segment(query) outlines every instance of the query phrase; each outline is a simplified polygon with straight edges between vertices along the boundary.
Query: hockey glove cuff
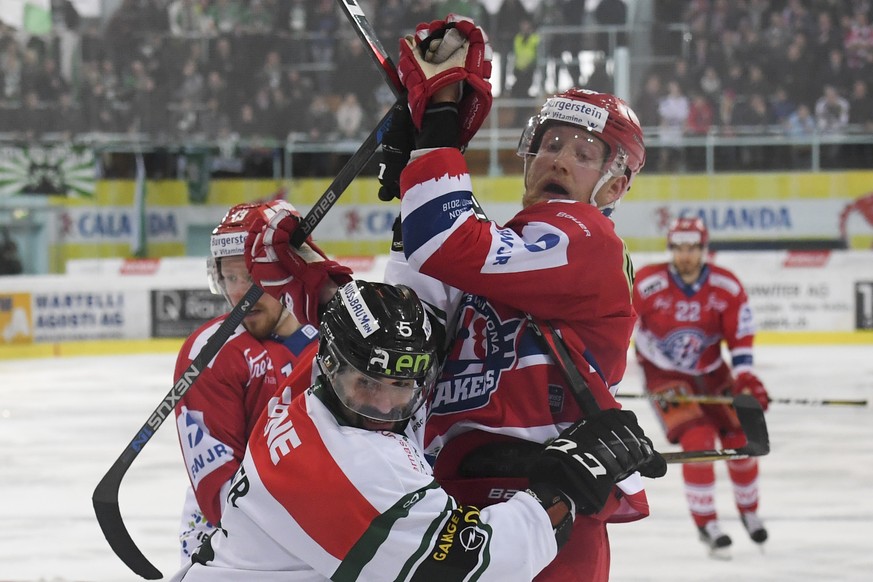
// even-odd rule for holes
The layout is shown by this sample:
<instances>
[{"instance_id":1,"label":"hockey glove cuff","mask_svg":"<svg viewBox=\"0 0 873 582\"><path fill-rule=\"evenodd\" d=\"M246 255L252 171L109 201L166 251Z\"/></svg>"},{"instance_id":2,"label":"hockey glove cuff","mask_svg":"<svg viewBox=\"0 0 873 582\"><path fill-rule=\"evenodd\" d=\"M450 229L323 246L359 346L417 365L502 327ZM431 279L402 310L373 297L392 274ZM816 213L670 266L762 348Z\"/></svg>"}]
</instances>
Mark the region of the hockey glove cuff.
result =
<instances>
[{"instance_id":1,"label":"hockey glove cuff","mask_svg":"<svg viewBox=\"0 0 873 582\"><path fill-rule=\"evenodd\" d=\"M378 196L381 201L388 201L400 197L400 189L399 182L401 173L409 161L411 151L415 148L414 129L408 108L405 103L398 103L393 109L390 126L385 133L382 140L382 160L378 177L380 185Z\"/></svg>"},{"instance_id":2,"label":"hockey glove cuff","mask_svg":"<svg viewBox=\"0 0 873 582\"><path fill-rule=\"evenodd\" d=\"M565 494L556 487L547 483L537 483L531 485L526 491L541 504L547 513L552 523L558 550L569 540L575 514L575 505L570 497Z\"/></svg>"}]
</instances>

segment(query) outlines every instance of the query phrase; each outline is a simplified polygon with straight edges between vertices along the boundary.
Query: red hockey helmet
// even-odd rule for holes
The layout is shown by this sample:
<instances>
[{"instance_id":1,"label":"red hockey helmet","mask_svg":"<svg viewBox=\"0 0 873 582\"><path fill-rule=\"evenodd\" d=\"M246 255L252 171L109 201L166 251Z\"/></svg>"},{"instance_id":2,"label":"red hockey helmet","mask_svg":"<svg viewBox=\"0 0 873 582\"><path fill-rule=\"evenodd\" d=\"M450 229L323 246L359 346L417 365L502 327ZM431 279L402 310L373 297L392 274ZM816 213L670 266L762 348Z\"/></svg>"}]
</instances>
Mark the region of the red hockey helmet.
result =
<instances>
[{"instance_id":1,"label":"red hockey helmet","mask_svg":"<svg viewBox=\"0 0 873 582\"><path fill-rule=\"evenodd\" d=\"M220 224L213 230L210 242L210 249L212 258L218 258L243 255L245 251L245 242L248 232L248 227L258 215L261 204L255 203L243 203L232 207L225 215Z\"/></svg>"},{"instance_id":2,"label":"red hockey helmet","mask_svg":"<svg viewBox=\"0 0 873 582\"><path fill-rule=\"evenodd\" d=\"M232 207L225 215L217 227L213 230L210 240L210 256L207 262L208 279L210 288L213 293L227 296L223 285L220 267L220 259L228 257L241 256L245 255L245 245L249 226L260 213L262 204L252 203L243 203Z\"/></svg>"},{"instance_id":3,"label":"red hockey helmet","mask_svg":"<svg viewBox=\"0 0 873 582\"><path fill-rule=\"evenodd\" d=\"M563 93L549 98L544 104L539 114L531 117L521 137L517 151L520 157L536 155L546 129L553 124L569 124L584 128L606 144L608 151L604 166L605 170L614 176L625 174L628 178L628 189L633 178L644 166L646 157L643 133L637 116L626 102L614 95L576 88L571 88Z\"/></svg>"},{"instance_id":4,"label":"red hockey helmet","mask_svg":"<svg viewBox=\"0 0 873 582\"><path fill-rule=\"evenodd\" d=\"M677 245L686 244L699 245L704 248L708 246L709 237L707 229L702 219L698 217L686 217L675 219L671 224L668 230L667 238L668 248Z\"/></svg>"}]
</instances>

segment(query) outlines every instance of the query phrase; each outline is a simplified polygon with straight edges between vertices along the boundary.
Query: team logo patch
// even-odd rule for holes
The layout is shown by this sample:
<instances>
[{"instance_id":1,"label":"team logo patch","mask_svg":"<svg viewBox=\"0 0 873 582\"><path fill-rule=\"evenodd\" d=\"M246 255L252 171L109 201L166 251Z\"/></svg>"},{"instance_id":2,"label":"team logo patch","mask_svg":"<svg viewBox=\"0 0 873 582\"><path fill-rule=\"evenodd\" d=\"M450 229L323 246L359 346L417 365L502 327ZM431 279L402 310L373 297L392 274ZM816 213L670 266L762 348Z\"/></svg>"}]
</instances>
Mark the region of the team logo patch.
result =
<instances>
[{"instance_id":1,"label":"team logo patch","mask_svg":"<svg viewBox=\"0 0 873 582\"><path fill-rule=\"evenodd\" d=\"M490 530L480 524L480 511L474 507L461 507L454 510L437 535L426 559L416 571L413 580L435 580L444 577L447 566L450 571L460 573L472 573L479 568L487 556L483 556L490 537ZM460 575L458 579L466 578Z\"/></svg>"},{"instance_id":2,"label":"team logo patch","mask_svg":"<svg viewBox=\"0 0 873 582\"><path fill-rule=\"evenodd\" d=\"M447 359L440 382L436 386L431 406L431 414L451 414L459 411L477 409L487 405L497 385L501 371L512 368L516 357L516 338L518 330L518 320L502 321L496 312L481 298L467 295L463 301L455 344Z\"/></svg>"},{"instance_id":3,"label":"team logo patch","mask_svg":"<svg viewBox=\"0 0 873 582\"><path fill-rule=\"evenodd\" d=\"M557 414L563 411L564 397L565 392L563 387L559 385L549 384L548 389L549 407L552 414Z\"/></svg>"},{"instance_id":4,"label":"team logo patch","mask_svg":"<svg viewBox=\"0 0 873 582\"><path fill-rule=\"evenodd\" d=\"M539 252L551 249L557 246L560 240L560 237L554 234L545 234L533 243L524 244L526 249L531 252Z\"/></svg>"},{"instance_id":5,"label":"team logo patch","mask_svg":"<svg viewBox=\"0 0 873 582\"><path fill-rule=\"evenodd\" d=\"M638 282L637 287L642 298L645 299L668 288L669 286L669 282L666 275L662 273L656 273Z\"/></svg>"},{"instance_id":6,"label":"team logo patch","mask_svg":"<svg viewBox=\"0 0 873 582\"><path fill-rule=\"evenodd\" d=\"M701 354L708 346L705 335L698 330L691 328L682 328L670 334L661 342L660 349L673 362L683 369L695 369Z\"/></svg>"}]
</instances>

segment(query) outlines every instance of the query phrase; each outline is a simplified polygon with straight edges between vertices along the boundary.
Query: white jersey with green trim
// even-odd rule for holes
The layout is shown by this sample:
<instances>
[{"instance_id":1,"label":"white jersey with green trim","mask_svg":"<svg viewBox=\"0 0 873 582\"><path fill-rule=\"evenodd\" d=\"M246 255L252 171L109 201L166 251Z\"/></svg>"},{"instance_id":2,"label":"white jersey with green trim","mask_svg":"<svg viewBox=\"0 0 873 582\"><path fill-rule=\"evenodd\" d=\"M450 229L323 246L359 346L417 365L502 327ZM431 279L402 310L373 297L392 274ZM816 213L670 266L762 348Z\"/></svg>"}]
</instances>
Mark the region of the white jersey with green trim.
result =
<instances>
[{"instance_id":1,"label":"white jersey with green trim","mask_svg":"<svg viewBox=\"0 0 873 582\"><path fill-rule=\"evenodd\" d=\"M322 400L326 388L318 384L293 401L288 389L274 397L254 429L241 468L235 475L222 518L222 528L198 554L205 563L192 564L176 574L172 581L264 581L369 580L450 581L454 580L507 581L530 580L556 556L557 547L549 516L531 495L521 492L505 502L482 509L460 505L436 484L421 448L423 410L412 418L404 435L385 431L369 431L342 424Z\"/></svg>"}]
</instances>

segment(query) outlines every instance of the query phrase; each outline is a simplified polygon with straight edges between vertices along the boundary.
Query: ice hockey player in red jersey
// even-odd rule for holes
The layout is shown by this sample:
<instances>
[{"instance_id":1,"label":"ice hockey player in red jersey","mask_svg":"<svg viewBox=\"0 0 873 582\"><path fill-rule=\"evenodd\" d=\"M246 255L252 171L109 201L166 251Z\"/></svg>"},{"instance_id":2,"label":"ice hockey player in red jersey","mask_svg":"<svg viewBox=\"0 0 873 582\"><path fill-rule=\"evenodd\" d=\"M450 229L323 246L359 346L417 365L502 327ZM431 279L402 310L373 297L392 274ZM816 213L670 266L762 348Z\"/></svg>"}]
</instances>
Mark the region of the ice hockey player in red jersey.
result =
<instances>
[{"instance_id":1,"label":"ice hockey player in red jersey","mask_svg":"<svg viewBox=\"0 0 873 582\"><path fill-rule=\"evenodd\" d=\"M646 390L653 395L667 396L677 394L715 395L749 393L767 410L768 395L761 381L753 372L753 317L743 286L733 273L707 261L709 232L700 218L678 218L668 227L667 244L672 256L671 262L649 265L638 271L634 288L634 303L639 319L635 340L636 352L645 376ZM654 409L659 416L669 441L680 444L684 450L714 449L717 438L725 448L739 448L745 444L745 437L731 406L722 404L668 403L655 401ZM720 528L715 505L715 474L712 462L683 465L686 498L701 539L708 545L714 557L729 558L732 539ZM758 460L751 458L726 462L737 507L746 530L754 542L761 544L767 539L767 531L758 515ZM722 343L730 353L730 365L722 359Z\"/></svg>"},{"instance_id":2,"label":"ice hockey player in red jersey","mask_svg":"<svg viewBox=\"0 0 873 582\"><path fill-rule=\"evenodd\" d=\"M270 398L299 362L310 366L317 349L317 321L309 320L317 310L319 294L310 292L302 286L291 287L285 276L284 288L293 291L285 304L298 306L294 313L266 292L259 300L176 407L177 427L184 460L192 487L187 491L180 533L182 562L186 562L219 520L231 479L242 459L251 429ZM230 209L211 236L211 256L208 266L210 286L214 292L224 295L231 307L236 304L252 284L245 245L249 229L266 231L270 219L294 210L285 200L264 204L240 204ZM350 280L350 271L331 261L325 262L317 247L305 244L296 273L298 279L314 274L330 296L337 287L319 274L328 273L339 282ZM183 373L227 315L206 322L185 341L176 359L175 377Z\"/></svg>"},{"instance_id":3,"label":"ice hockey player in red jersey","mask_svg":"<svg viewBox=\"0 0 873 582\"><path fill-rule=\"evenodd\" d=\"M626 249L608 217L646 161L643 135L636 116L623 100L608 94L574 88L548 99L523 132L517 152L525 161L522 208L504 227L480 217L462 150L487 114L490 101L488 51L483 33L470 23L451 16L446 21L420 24L415 35L402 40L398 68L409 95L410 116L414 129L411 157L395 185L389 170L396 166L394 154L405 146L396 127L383 143L386 157L380 198L389 199L394 187L401 198L402 250L392 253L385 279L411 285L424 300L438 306L447 321L457 321L444 370L431 398L426 430L426 452L435 458L435 475L443 487L462 502L483 508L507 498L528 485L524 468L545 443L583 416L567 380L533 330L526 314L555 326L601 409L618 408L611 389L622 379L635 318L631 302L632 268ZM577 516L571 540L536 581L608 580L610 555L606 522L632 521L649 514L641 476L636 473L616 488L602 512ZM447 44L457 45L457 30L468 39L440 65L439 53ZM644 471L645 476L662 476L666 467L649 466Z\"/></svg>"},{"instance_id":4,"label":"ice hockey player in red jersey","mask_svg":"<svg viewBox=\"0 0 873 582\"><path fill-rule=\"evenodd\" d=\"M439 374L442 329L429 319L425 308L411 288L355 280L342 286L322 314L317 362L320 376L303 397L294 398L289 389L279 389L252 431L244 459L230 486L220 529L203 544L189 564L172 577L172 582L381 580L458 582L465 580L504 582L529 580L555 556L560 546L573 537L572 521L599 510L609 498L615 482L636 469L659 458L631 412L610 409L571 425L532 459L530 487L484 509L459 503L437 484L421 447L422 408Z\"/></svg>"}]
</instances>

